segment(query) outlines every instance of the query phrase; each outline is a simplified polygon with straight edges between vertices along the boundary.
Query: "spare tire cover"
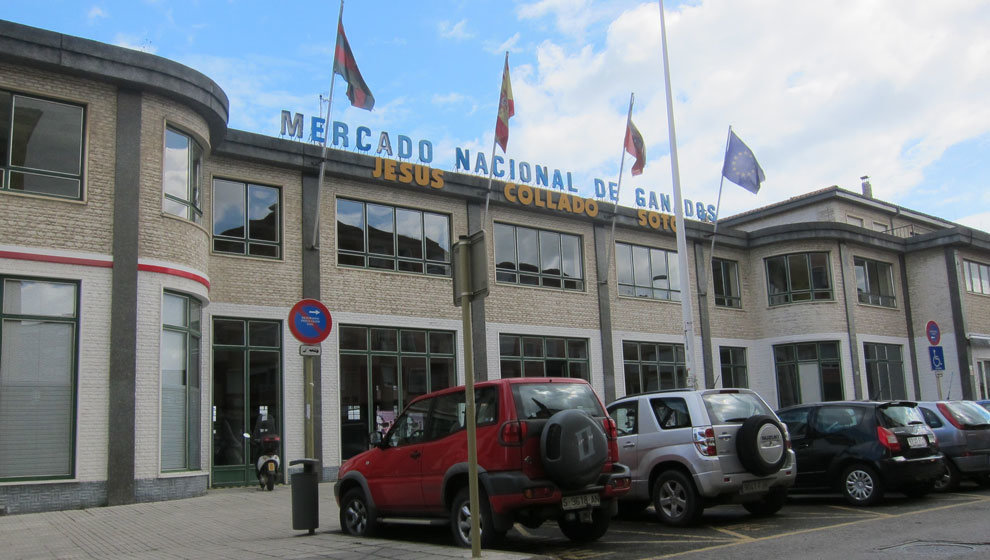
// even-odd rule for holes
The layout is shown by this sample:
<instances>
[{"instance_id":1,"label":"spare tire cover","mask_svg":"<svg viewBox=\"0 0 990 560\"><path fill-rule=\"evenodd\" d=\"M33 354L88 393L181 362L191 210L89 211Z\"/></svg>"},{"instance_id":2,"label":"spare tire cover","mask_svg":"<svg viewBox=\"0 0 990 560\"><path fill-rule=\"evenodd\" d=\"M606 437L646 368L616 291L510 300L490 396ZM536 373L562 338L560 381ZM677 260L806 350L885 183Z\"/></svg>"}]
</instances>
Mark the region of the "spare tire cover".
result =
<instances>
[{"instance_id":1,"label":"spare tire cover","mask_svg":"<svg viewBox=\"0 0 990 560\"><path fill-rule=\"evenodd\" d=\"M580 410L570 409L557 412L548 420L541 435L540 450L544 469L551 480L565 489L579 488L591 484L597 480L608 457L607 441L602 423L585 412Z\"/></svg>"},{"instance_id":2,"label":"spare tire cover","mask_svg":"<svg viewBox=\"0 0 990 560\"><path fill-rule=\"evenodd\" d=\"M775 418L765 415L757 415L747 419L737 432L736 440L737 454L742 465L753 474L760 476L768 475L777 472L783 465L786 459L786 453L784 431Z\"/></svg>"}]
</instances>

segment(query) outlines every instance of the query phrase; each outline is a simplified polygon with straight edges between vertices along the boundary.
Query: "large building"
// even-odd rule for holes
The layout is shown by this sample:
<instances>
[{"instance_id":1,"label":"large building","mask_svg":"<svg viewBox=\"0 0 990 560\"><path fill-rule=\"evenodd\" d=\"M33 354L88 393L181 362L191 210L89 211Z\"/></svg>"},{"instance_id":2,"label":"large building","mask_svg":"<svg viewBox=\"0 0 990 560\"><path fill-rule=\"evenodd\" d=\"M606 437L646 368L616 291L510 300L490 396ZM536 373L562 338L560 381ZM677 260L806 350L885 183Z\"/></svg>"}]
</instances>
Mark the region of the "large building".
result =
<instances>
[{"instance_id":1,"label":"large building","mask_svg":"<svg viewBox=\"0 0 990 560\"><path fill-rule=\"evenodd\" d=\"M606 401L631 393L689 385L753 387L775 406L830 399L987 398L990 372L990 235L873 198L869 193L831 187L721 221L712 244L713 224L704 220L686 220L690 291L681 291L673 216L663 208L626 208L582 197L546 178L547 169L513 162L514 183L496 180L487 206L487 179L380 155L380 149L329 149L323 181L318 176L323 153L318 145L229 129L227 97L212 79L161 57L0 21L0 509L12 513L167 499L199 494L214 486L253 483L256 448L250 436L262 416L277 424L285 461L304 457L306 410L314 420L313 452L329 481L342 460L367 447L369 432L389 423L410 397L464 381L462 314L452 301L451 248L457 238L482 229L488 238L489 296L472 303L473 368L479 378L543 375L585 377ZM303 358L286 322L293 304L304 298L320 299L332 312L333 328L313 369L313 405L306 409ZM682 292L694 309L693 370L687 376L681 310Z\"/></svg>"}]
</instances>

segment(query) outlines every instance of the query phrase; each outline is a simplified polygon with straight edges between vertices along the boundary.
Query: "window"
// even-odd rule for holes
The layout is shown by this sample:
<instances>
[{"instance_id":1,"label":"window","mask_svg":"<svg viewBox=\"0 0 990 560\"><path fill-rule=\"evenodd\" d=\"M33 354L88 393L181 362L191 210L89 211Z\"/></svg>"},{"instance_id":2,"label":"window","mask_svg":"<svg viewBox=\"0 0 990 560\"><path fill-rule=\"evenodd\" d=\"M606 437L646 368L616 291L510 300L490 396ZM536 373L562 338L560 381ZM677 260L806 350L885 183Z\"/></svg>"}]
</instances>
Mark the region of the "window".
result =
<instances>
[{"instance_id":1,"label":"window","mask_svg":"<svg viewBox=\"0 0 990 560\"><path fill-rule=\"evenodd\" d=\"M799 403L842 400L843 393L838 342L807 343L777 345L773 347L777 378L778 400L781 408Z\"/></svg>"},{"instance_id":2,"label":"window","mask_svg":"<svg viewBox=\"0 0 990 560\"><path fill-rule=\"evenodd\" d=\"M368 449L369 435L373 430L383 433L389 429L404 406L417 396L456 385L455 339L453 332L418 329L405 329L351 325L343 325L339 327L340 357L341 442L343 458L348 458Z\"/></svg>"},{"instance_id":3,"label":"window","mask_svg":"<svg viewBox=\"0 0 990 560\"><path fill-rule=\"evenodd\" d=\"M863 218L850 215L847 215L847 223L859 227L864 227L864 220Z\"/></svg>"},{"instance_id":4,"label":"window","mask_svg":"<svg viewBox=\"0 0 990 560\"><path fill-rule=\"evenodd\" d=\"M343 199L337 199L337 227L338 265L417 273L431 275L450 276L451 270L450 218L446 215L380 204Z\"/></svg>"},{"instance_id":5,"label":"window","mask_svg":"<svg viewBox=\"0 0 990 560\"><path fill-rule=\"evenodd\" d=\"M430 407L430 413L427 422L425 441L437 440L458 432L466 426L466 404L464 391L457 391L429 399L425 404ZM475 403L476 407L475 420L476 426L489 425L497 422L498 396L496 387L483 387L475 390Z\"/></svg>"},{"instance_id":6,"label":"window","mask_svg":"<svg viewBox=\"0 0 990 560\"><path fill-rule=\"evenodd\" d=\"M190 136L168 126L165 132L165 144L163 170L164 212L187 219L198 224L202 222L201 183L201 170L203 150L199 143Z\"/></svg>"},{"instance_id":7,"label":"window","mask_svg":"<svg viewBox=\"0 0 990 560\"><path fill-rule=\"evenodd\" d=\"M746 349L739 347L719 347L721 367L722 387L729 388L748 388L747 366L746 359Z\"/></svg>"},{"instance_id":8,"label":"window","mask_svg":"<svg viewBox=\"0 0 990 560\"><path fill-rule=\"evenodd\" d=\"M856 257L854 261L859 302L867 304L889 307L895 307L895 300L893 284L892 266L887 263Z\"/></svg>"},{"instance_id":9,"label":"window","mask_svg":"<svg viewBox=\"0 0 990 560\"><path fill-rule=\"evenodd\" d=\"M825 252L813 252L778 256L765 259L768 286L769 304L776 305L807 301L830 300L833 296L830 278L829 254Z\"/></svg>"},{"instance_id":10,"label":"window","mask_svg":"<svg viewBox=\"0 0 990 560\"><path fill-rule=\"evenodd\" d=\"M611 417L615 420L617 427L617 432L619 437L638 434L638 400L633 401L620 404L612 407L608 412Z\"/></svg>"},{"instance_id":11,"label":"window","mask_svg":"<svg viewBox=\"0 0 990 560\"><path fill-rule=\"evenodd\" d=\"M618 292L620 296L630 296L666 300L680 301L681 297L679 282L679 273L677 252L620 243L616 243L616 265L618 281Z\"/></svg>"},{"instance_id":12,"label":"window","mask_svg":"<svg viewBox=\"0 0 990 560\"><path fill-rule=\"evenodd\" d=\"M161 467L163 471L196 470L200 469L200 366L201 304L193 297L165 291L163 298L162 318L161 382L162 386L161 421Z\"/></svg>"},{"instance_id":13,"label":"window","mask_svg":"<svg viewBox=\"0 0 990 560\"><path fill-rule=\"evenodd\" d=\"M79 317L78 312L78 285L70 282L45 281L21 278L0 277L0 420L0 480L23 478L72 478L74 471L74 434L77 338Z\"/></svg>"},{"instance_id":14,"label":"window","mask_svg":"<svg viewBox=\"0 0 990 560\"><path fill-rule=\"evenodd\" d=\"M983 264L965 260L964 263L964 277L967 291L980 294L990 295L990 265Z\"/></svg>"},{"instance_id":15,"label":"window","mask_svg":"<svg viewBox=\"0 0 990 560\"><path fill-rule=\"evenodd\" d=\"M581 240L580 236L499 223L494 225L496 273L496 280L500 282L572 290L584 290Z\"/></svg>"},{"instance_id":16,"label":"window","mask_svg":"<svg viewBox=\"0 0 990 560\"><path fill-rule=\"evenodd\" d=\"M864 343L864 349L868 390L867 397L871 400L895 400L907 398L904 377L901 347L897 345L892 345L872 343Z\"/></svg>"},{"instance_id":17,"label":"window","mask_svg":"<svg viewBox=\"0 0 990 560\"><path fill-rule=\"evenodd\" d=\"M652 409L659 426L664 430L691 427L692 424L686 403L683 398L667 397L663 398L655 398L650 400Z\"/></svg>"},{"instance_id":18,"label":"window","mask_svg":"<svg viewBox=\"0 0 990 560\"><path fill-rule=\"evenodd\" d=\"M587 339L500 334L499 339L500 346L501 378L520 377L574 377L590 381L588 343Z\"/></svg>"},{"instance_id":19,"label":"window","mask_svg":"<svg viewBox=\"0 0 990 560\"><path fill-rule=\"evenodd\" d=\"M687 387L685 354L683 344L662 344L658 343L622 341L626 395L667 389Z\"/></svg>"},{"instance_id":20,"label":"window","mask_svg":"<svg viewBox=\"0 0 990 560\"><path fill-rule=\"evenodd\" d=\"M715 306L722 307L741 308L741 300L738 275L738 267L736 262L722 259L712 259L712 271L713 285L715 297Z\"/></svg>"},{"instance_id":21,"label":"window","mask_svg":"<svg viewBox=\"0 0 990 560\"><path fill-rule=\"evenodd\" d=\"M84 107L0 90L0 190L29 193L71 199L82 199L84 118Z\"/></svg>"},{"instance_id":22,"label":"window","mask_svg":"<svg viewBox=\"0 0 990 560\"><path fill-rule=\"evenodd\" d=\"M281 254L280 223L280 189L272 187L220 179L215 179L214 184L213 209L213 248L214 252L263 257L280 258Z\"/></svg>"},{"instance_id":23,"label":"window","mask_svg":"<svg viewBox=\"0 0 990 560\"><path fill-rule=\"evenodd\" d=\"M873 226L874 231L879 232L884 232L884 233L888 232L890 228L887 223L874 221Z\"/></svg>"},{"instance_id":24,"label":"window","mask_svg":"<svg viewBox=\"0 0 990 560\"><path fill-rule=\"evenodd\" d=\"M824 406L819 408L812 423L812 427L817 433L825 435L855 432L863 422L869 409L863 407L841 406Z\"/></svg>"}]
</instances>

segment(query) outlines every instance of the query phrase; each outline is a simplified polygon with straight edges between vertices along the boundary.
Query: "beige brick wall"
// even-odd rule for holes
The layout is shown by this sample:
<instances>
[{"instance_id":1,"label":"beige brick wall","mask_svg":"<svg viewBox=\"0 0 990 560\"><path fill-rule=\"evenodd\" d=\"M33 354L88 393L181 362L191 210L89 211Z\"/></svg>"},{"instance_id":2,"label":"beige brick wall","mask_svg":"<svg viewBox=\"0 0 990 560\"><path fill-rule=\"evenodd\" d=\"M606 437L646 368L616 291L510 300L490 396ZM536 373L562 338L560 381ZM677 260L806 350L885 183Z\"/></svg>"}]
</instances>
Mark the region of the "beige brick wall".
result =
<instances>
[{"instance_id":1,"label":"beige brick wall","mask_svg":"<svg viewBox=\"0 0 990 560\"><path fill-rule=\"evenodd\" d=\"M109 85L75 78L31 68L0 63L0 88L85 106L85 123L83 201L70 201L50 197L0 191L0 205L3 209L3 218L0 222L0 239L26 246L74 250L110 254L112 245L116 114L116 89Z\"/></svg>"}]
</instances>

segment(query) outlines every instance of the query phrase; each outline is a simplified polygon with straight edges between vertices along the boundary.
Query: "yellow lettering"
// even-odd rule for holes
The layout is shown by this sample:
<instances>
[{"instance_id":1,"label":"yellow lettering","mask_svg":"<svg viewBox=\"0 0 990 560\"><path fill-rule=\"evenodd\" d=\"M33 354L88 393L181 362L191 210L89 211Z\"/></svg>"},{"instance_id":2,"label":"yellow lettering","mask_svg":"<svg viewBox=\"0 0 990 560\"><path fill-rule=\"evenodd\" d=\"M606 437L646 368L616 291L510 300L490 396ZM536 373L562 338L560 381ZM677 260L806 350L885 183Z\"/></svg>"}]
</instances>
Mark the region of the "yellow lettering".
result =
<instances>
[{"instance_id":1,"label":"yellow lettering","mask_svg":"<svg viewBox=\"0 0 990 560\"><path fill-rule=\"evenodd\" d=\"M642 226L646 226L648 224L647 219L647 213L645 209L641 209L637 211L638 219L638 225Z\"/></svg>"},{"instance_id":2,"label":"yellow lettering","mask_svg":"<svg viewBox=\"0 0 990 560\"><path fill-rule=\"evenodd\" d=\"M431 175L432 180L430 186L437 189L443 188L444 184L444 173L442 169L433 169Z\"/></svg>"},{"instance_id":3,"label":"yellow lettering","mask_svg":"<svg viewBox=\"0 0 990 560\"><path fill-rule=\"evenodd\" d=\"M416 165L414 167L416 184L420 186L428 186L430 182L430 168L424 166Z\"/></svg>"},{"instance_id":4,"label":"yellow lettering","mask_svg":"<svg viewBox=\"0 0 990 560\"><path fill-rule=\"evenodd\" d=\"M398 180L403 183L407 183L408 184L412 182L412 169L413 165L407 162L403 162L398 165L399 173Z\"/></svg>"},{"instance_id":5,"label":"yellow lettering","mask_svg":"<svg viewBox=\"0 0 990 560\"><path fill-rule=\"evenodd\" d=\"M382 176L383 158L375 158L375 167L373 171L373 177L378 178Z\"/></svg>"},{"instance_id":6,"label":"yellow lettering","mask_svg":"<svg viewBox=\"0 0 990 560\"><path fill-rule=\"evenodd\" d=\"M538 207L547 207L542 197L542 193L547 192L541 189L533 189L534 193L534 205Z\"/></svg>"},{"instance_id":7,"label":"yellow lettering","mask_svg":"<svg viewBox=\"0 0 990 560\"><path fill-rule=\"evenodd\" d=\"M527 205L531 205L533 201L534 196L533 189L527 185L520 185L519 188L518 197L521 204Z\"/></svg>"},{"instance_id":8,"label":"yellow lettering","mask_svg":"<svg viewBox=\"0 0 990 560\"><path fill-rule=\"evenodd\" d=\"M517 185L510 183L506 183L504 186L503 192L507 200L514 203L518 202L516 197L515 192Z\"/></svg>"},{"instance_id":9,"label":"yellow lettering","mask_svg":"<svg viewBox=\"0 0 990 560\"><path fill-rule=\"evenodd\" d=\"M384 165L384 179L391 181L396 181L396 170L397 162L393 160L385 160Z\"/></svg>"},{"instance_id":10,"label":"yellow lettering","mask_svg":"<svg viewBox=\"0 0 990 560\"><path fill-rule=\"evenodd\" d=\"M561 211L572 211L570 196L565 193L561 193L557 205L557 209Z\"/></svg>"},{"instance_id":11,"label":"yellow lettering","mask_svg":"<svg viewBox=\"0 0 990 560\"><path fill-rule=\"evenodd\" d=\"M575 197L573 203L573 207L572 211L575 213L580 214L584 212L585 210L586 199Z\"/></svg>"},{"instance_id":12,"label":"yellow lettering","mask_svg":"<svg viewBox=\"0 0 990 560\"><path fill-rule=\"evenodd\" d=\"M661 217L659 213L653 212L649 212L649 224L651 228L656 229L660 229L661 223Z\"/></svg>"},{"instance_id":13,"label":"yellow lettering","mask_svg":"<svg viewBox=\"0 0 990 560\"><path fill-rule=\"evenodd\" d=\"M598 215L598 205L596 201L589 199L585 203L585 207L587 215L593 218Z\"/></svg>"}]
</instances>

